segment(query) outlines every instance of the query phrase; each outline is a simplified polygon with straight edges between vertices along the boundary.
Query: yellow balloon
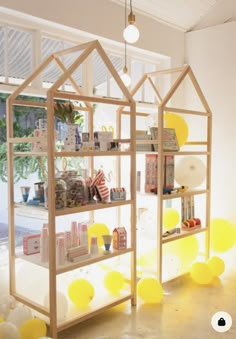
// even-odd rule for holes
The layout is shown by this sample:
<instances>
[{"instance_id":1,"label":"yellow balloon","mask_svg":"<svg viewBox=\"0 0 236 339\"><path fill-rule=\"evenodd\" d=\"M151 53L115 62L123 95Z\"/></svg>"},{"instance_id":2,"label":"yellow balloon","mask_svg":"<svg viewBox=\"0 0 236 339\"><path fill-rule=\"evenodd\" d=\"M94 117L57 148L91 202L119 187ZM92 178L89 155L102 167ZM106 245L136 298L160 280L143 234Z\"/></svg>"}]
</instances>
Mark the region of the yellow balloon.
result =
<instances>
[{"instance_id":1,"label":"yellow balloon","mask_svg":"<svg viewBox=\"0 0 236 339\"><path fill-rule=\"evenodd\" d=\"M68 288L68 295L71 301L79 308L86 308L90 302L94 297L94 288L90 282L85 279L80 278L82 279L77 279L70 284Z\"/></svg>"},{"instance_id":2,"label":"yellow balloon","mask_svg":"<svg viewBox=\"0 0 236 339\"><path fill-rule=\"evenodd\" d=\"M162 301L163 297L163 290L162 286L158 280L154 278L150 277L151 278L143 278L138 282L137 287L137 293L140 298L146 303L159 303Z\"/></svg>"},{"instance_id":3,"label":"yellow balloon","mask_svg":"<svg viewBox=\"0 0 236 339\"><path fill-rule=\"evenodd\" d=\"M104 280L104 284L106 288L111 294L115 295L119 294L120 290L124 288L125 282L123 274L118 271L111 271L106 274Z\"/></svg>"},{"instance_id":4,"label":"yellow balloon","mask_svg":"<svg viewBox=\"0 0 236 339\"><path fill-rule=\"evenodd\" d=\"M225 265L224 261L220 258L216 256L214 256L209 259L207 264L211 271L214 277L215 276L220 276L225 270Z\"/></svg>"},{"instance_id":5,"label":"yellow balloon","mask_svg":"<svg viewBox=\"0 0 236 339\"><path fill-rule=\"evenodd\" d=\"M156 263L156 256L157 250L155 249L151 249L151 250L144 253L137 258L137 265L142 266L148 268L149 268L153 267Z\"/></svg>"},{"instance_id":6,"label":"yellow balloon","mask_svg":"<svg viewBox=\"0 0 236 339\"><path fill-rule=\"evenodd\" d=\"M183 146L187 140L188 136L188 126L186 122L180 115L173 113L166 112L164 116L165 122L165 127L168 128L174 128L176 133L176 136L178 141L179 147Z\"/></svg>"},{"instance_id":7,"label":"yellow balloon","mask_svg":"<svg viewBox=\"0 0 236 339\"><path fill-rule=\"evenodd\" d=\"M167 254L171 253L179 257L180 263L181 261L181 266L183 269L188 268L197 257L199 250L199 244L197 238L194 236L189 236L184 238L183 238L164 244L164 248L163 253L164 255Z\"/></svg>"},{"instance_id":8,"label":"yellow balloon","mask_svg":"<svg viewBox=\"0 0 236 339\"><path fill-rule=\"evenodd\" d=\"M45 321L42 320L37 318L33 318L29 320L28 320L22 324L19 331L20 331L20 338L23 339L37 339L41 337L46 336L47 329Z\"/></svg>"},{"instance_id":9,"label":"yellow balloon","mask_svg":"<svg viewBox=\"0 0 236 339\"><path fill-rule=\"evenodd\" d=\"M91 240L92 236L96 236L97 238L98 246L100 247L104 245L104 242L102 236L105 235L109 235L110 233L109 229L105 224L99 223L95 223L90 225L89 224L88 231L88 240L89 244L91 244Z\"/></svg>"},{"instance_id":10,"label":"yellow balloon","mask_svg":"<svg viewBox=\"0 0 236 339\"><path fill-rule=\"evenodd\" d=\"M180 218L179 214L177 210L173 208L165 208L163 212L163 224L165 228L165 229L169 230L175 228L178 223L179 223L180 219Z\"/></svg>"},{"instance_id":11,"label":"yellow balloon","mask_svg":"<svg viewBox=\"0 0 236 339\"><path fill-rule=\"evenodd\" d=\"M211 220L210 227L210 241L211 249L216 252L221 253L225 252L232 248L235 245L236 241L236 227L230 222L222 218L216 218Z\"/></svg>"},{"instance_id":12,"label":"yellow balloon","mask_svg":"<svg viewBox=\"0 0 236 339\"><path fill-rule=\"evenodd\" d=\"M1 315L0 317L0 323L4 322L5 321L3 317Z\"/></svg>"},{"instance_id":13,"label":"yellow balloon","mask_svg":"<svg viewBox=\"0 0 236 339\"><path fill-rule=\"evenodd\" d=\"M207 264L202 262L197 262L193 264L190 270L190 274L193 280L197 283L203 285L207 285L211 283L213 279L213 276L211 271Z\"/></svg>"}]
</instances>

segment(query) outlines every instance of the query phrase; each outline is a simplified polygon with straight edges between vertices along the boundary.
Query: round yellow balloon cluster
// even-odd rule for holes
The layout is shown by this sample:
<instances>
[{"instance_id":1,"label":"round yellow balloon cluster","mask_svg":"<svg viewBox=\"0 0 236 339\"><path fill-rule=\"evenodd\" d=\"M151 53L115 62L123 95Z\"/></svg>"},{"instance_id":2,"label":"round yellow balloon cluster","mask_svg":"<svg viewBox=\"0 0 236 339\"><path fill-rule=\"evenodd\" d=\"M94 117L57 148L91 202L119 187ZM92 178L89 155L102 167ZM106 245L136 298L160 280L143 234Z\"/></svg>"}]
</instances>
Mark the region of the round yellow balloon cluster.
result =
<instances>
[{"instance_id":1,"label":"round yellow balloon cluster","mask_svg":"<svg viewBox=\"0 0 236 339\"><path fill-rule=\"evenodd\" d=\"M229 250L235 245L236 241L236 227L230 222L222 218L216 218L211 220L210 227L210 244L211 248L214 252L221 253L225 252Z\"/></svg>"},{"instance_id":2,"label":"round yellow balloon cluster","mask_svg":"<svg viewBox=\"0 0 236 339\"><path fill-rule=\"evenodd\" d=\"M166 112L164 116L165 123L165 127L168 128L174 128L176 133L176 136L178 141L179 147L183 146L187 140L188 138L188 126L186 122L180 115L173 113Z\"/></svg>"},{"instance_id":3,"label":"round yellow balloon cluster","mask_svg":"<svg viewBox=\"0 0 236 339\"><path fill-rule=\"evenodd\" d=\"M219 276L223 273L225 269L225 265L223 260L218 257L214 256L209 259L207 263L201 262L197 262L192 265L190 272L190 274L193 280L197 283L202 285L206 285L210 284L213 280L214 277L218 277Z\"/></svg>"},{"instance_id":4,"label":"round yellow balloon cluster","mask_svg":"<svg viewBox=\"0 0 236 339\"><path fill-rule=\"evenodd\" d=\"M104 242L102 236L105 235L109 235L110 233L109 229L105 224L101 223L96 223L89 225L88 230L88 241L90 245L92 236L96 236L97 238L98 246L100 247L104 245Z\"/></svg>"},{"instance_id":5,"label":"round yellow balloon cluster","mask_svg":"<svg viewBox=\"0 0 236 339\"><path fill-rule=\"evenodd\" d=\"M170 230L176 227L180 220L180 218L179 214L177 210L173 208L165 208L163 212L163 224L166 230Z\"/></svg>"},{"instance_id":6,"label":"round yellow balloon cluster","mask_svg":"<svg viewBox=\"0 0 236 339\"><path fill-rule=\"evenodd\" d=\"M77 279L71 283L68 288L68 295L70 300L79 308L86 308L90 302L94 297L94 288L90 282L85 279Z\"/></svg>"},{"instance_id":7,"label":"round yellow balloon cluster","mask_svg":"<svg viewBox=\"0 0 236 339\"><path fill-rule=\"evenodd\" d=\"M148 278L143 278L138 282L137 287L137 295L146 303L156 304L161 302L163 298L163 290L162 286L158 280L152 277L146 277Z\"/></svg>"},{"instance_id":8,"label":"round yellow balloon cluster","mask_svg":"<svg viewBox=\"0 0 236 339\"><path fill-rule=\"evenodd\" d=\"M118 271L111 271L106 274L104 280L104 285L107 290L113 295L115 295L119 294L122 289L124 288L125 282L124 277L122 273Z\"/></svg>"}]
</instances>

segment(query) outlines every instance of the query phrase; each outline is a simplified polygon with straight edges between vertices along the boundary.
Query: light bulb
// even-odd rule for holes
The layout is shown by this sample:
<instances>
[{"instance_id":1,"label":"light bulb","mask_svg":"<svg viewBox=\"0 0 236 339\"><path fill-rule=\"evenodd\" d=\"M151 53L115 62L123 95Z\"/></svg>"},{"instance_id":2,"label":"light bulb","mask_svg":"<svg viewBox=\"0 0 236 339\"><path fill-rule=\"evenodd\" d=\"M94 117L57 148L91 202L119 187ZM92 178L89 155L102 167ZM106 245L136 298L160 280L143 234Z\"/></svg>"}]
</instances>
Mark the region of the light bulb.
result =
<instances>
[{"instance_id":1,"label":"light bulb","mask_svg":"<svg viewBox=\"0 0 236 339\"><path fill-rule=\"evenodd\" d=\"M130 24L124 29L123 34L124 39L129 43L135 43L139 38L140 34L138 28L132 23Z\"/></svg>"},{"instance_id":2,"label":"light bulb","mask_svg":"<svg viewBox=\"0 0 236 339\"><path fill-rule=\"evenodd\" d=\"M128 87L131 83L131 79L129 75L127 74L127 70L128 72L126 65L123 70L123 75L122 73L121 78L125 86Z\"/></svg>"}]
</instances>

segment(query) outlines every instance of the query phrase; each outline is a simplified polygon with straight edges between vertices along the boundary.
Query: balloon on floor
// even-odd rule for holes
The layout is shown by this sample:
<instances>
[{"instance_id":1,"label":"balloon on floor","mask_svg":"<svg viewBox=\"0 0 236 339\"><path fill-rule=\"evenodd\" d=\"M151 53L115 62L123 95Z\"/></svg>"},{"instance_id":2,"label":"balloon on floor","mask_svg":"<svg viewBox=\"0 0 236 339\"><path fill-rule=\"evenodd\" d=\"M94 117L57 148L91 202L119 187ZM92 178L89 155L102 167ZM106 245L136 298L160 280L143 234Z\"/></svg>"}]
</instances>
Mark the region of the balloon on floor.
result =
<instances>
[{"instance_id":1,"label":"balloon on floor","mask_svg":"<svg viewBox=\"0 0 236 339\"><path fill-rule=\"evenodd\" d=\"M193 264L190 270L190 274L193 280L197 283L201 285L207 285L211 283L213 279L213 276L211 271L207 264L203 262L197 262Z\"/></svg>"},{"instance_id":2,"label":"balloon on floor","mask_svg":"<svg viewBox=\"0 0 236 339\"><path fill-rule=\"evenodd\" d=\"M155 278L151 277L145 277L147 278L143 278L138 282L137 287L137 295L141 298L143 302L147 303L156 304L161 302L163 298L163 290L162 286L159 281Z\"/></svg>"},{"instance_id":3,"label":"balloon on floor","mask_svg":"<svg viewBox=\"0 0 236 339\"><path fill-rule=\"evenodd\" d=\"M217 277L224 273L225 269L225 265L224 260L216 256L212 256L208 261L207 264L211 271L213 275L213 276L217 276Z\"/></svg>"},{"instance_id":4,"label":"balloon on floor","mask_svg":"<svg viewBox=\"0 0 236 339\"><path fill-rule=\"evenodd\" d=\"M23 323L21 327L20 328L20 339L37 339L43 336L46 336L47 330L46 324L42 319L34 318Z\"/></svg>"},{"instance_id":5,"label":"balloon on floor","mask_svg":"<svg viewBox=\"0 0 236 339\"><path fill-rule=\"evenodd\" d=\"M15 325L9 322L3 322L1 323L0 324L0 338L3 339L20 339L20 336L18 330Z\"/></svg>"}]
</instances>

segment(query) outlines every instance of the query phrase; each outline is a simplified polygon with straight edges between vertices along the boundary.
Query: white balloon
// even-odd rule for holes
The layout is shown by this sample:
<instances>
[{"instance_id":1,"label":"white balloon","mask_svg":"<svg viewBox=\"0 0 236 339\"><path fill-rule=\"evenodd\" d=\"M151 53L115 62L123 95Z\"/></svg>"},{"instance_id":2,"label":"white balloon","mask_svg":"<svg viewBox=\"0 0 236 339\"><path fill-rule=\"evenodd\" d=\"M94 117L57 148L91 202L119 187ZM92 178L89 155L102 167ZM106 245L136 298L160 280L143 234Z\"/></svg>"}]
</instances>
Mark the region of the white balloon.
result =
<instances>
[{"instance_id":1,"label":"white balloon","mask_svg":"<svg viewBox=\"0 0 236 339\"><path fill-rule=\"evenodd\" d=\"M20 337L18 330L15 325L9 322L2 322L4 323L0 323L0 338L3 339L19 339Z\"/></svg>"},{"instance_id":2,"label":"white balloon","mask_svg":"<svg viewBox=\"0 0 236 339\"><path fill-rule=\"evenodd\" d=\"M201 185L205 179L206 175L206 169L205 165L200 158L193 156L187 156L178 161L176 165L175 170L175 179L180 186L186 186L191 189L191 188L195 188Z\"/></svg>"},{"instance_id":3,"label":"white balloon","mask_svg":"<svg viewBox=\"0 0 236 339\"><path fill-rule=\"evenodd\" d=\"M59 321L65 319L68 311L68 301L64 293L59 291L57 291L57 317ZM44 298L44 305L45 307L49 307L49 294L46 294Z\"/></svg>"},{"instance_id":4,"label":"white balloon","mask_svg":"<svg viewBox=\"0 0 236 339\"><path fill-rule=\"evenodd\" d=\"M10 311L10 310L14 308L16 304L16 301L14 297L9 295L1 295L0 298L0 316L1 316L5 319L6 319Z\"/></svg>"},{"instance_id":5,"label":"white balloon","mask_svg":"<svg viewBox=\"0 0 236 339\"><path fill-rule=\"evenodd\" d=\"M33 316L31 310L27 307L23 305L17 305L15 309L11 310L7 318L7 321L12 323L13 324L19 329L24 322L33 318Z\"/></svg>"}]
</instances>

